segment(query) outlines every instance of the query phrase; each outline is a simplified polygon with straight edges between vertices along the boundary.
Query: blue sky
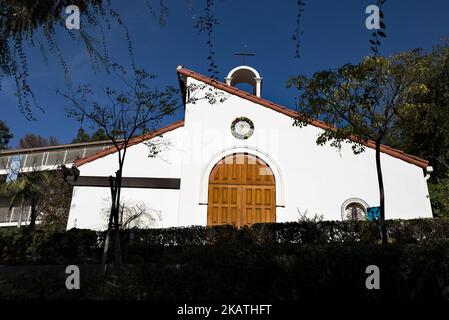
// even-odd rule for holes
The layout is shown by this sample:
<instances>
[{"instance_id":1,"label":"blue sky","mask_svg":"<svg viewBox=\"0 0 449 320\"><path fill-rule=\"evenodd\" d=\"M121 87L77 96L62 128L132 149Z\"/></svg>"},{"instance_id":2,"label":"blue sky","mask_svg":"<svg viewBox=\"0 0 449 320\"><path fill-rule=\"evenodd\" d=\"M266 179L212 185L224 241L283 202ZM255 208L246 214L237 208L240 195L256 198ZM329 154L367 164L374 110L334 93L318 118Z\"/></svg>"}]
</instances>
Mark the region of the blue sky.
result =
<instances>
[{"instance_id":1,"label":"blue sky","mask_svg":"<svg viewBox=\"0 0 449 320\"><path fill-rule=\"evenodd\" d=\"M246 45L248 51L255 52L256 56L247 59L247 64L257 69L264 79L262 97L288 107L294 107L295 92L286 88L285 82L291 76L302 74L309 75L318 70L337 67L345 63L358 61L370 54L369 45L370 32L365 27L365 6L375 4L375 0L307 0L302 17L301 60L294 59L295 43L290 39L294 32L297 9L295 0L270 1L266 0L216 0L214 12L220 23L215 27L214 40L219 76L221 81L232 68L242 63L242 59L234 56L234 52L243 50ZM192 13L186 0L166 0L169 11L165 27L160 27L158 19L151 16L143 0L122 1L112 0L112 4L122 16L130 31L137 65L158 76L154 86L178 85L176 67L180 65L208 76L208 51L205 34L200 34L193 28ZM69 143L81 125L74 119L68 118L65 109L67 102L56 94L56 89L65 89L62 67L53 54L48 53L49 63L45 64L40 49L31 47L27 49L29 59L32 88L40 105L44 108L45 113L35 110L36 121L29 121L19 112L14 94L14 86L11 79L4 78L2 84L3 89L0 93L0 119L8 125L15 136L9 147L15 147L19 139L26 133L56 136L61 143ZM383 42L381 52L384 56L415 48L431 49L433 45L440 44L449 34L449 0L406 1L387 0L384 8L387 37ZM100 86L107 84L114 85L114 80L103 72L93 72L89 58L82 45L71 40L66 30L62 29L57 32L57 41L68 63L74 85L89 83ZM107 36L108 51L114 60L125 65L129 62L123 30L115 24ZM205 0L191 0L194 15L203 15ZM177 115L164 121L169 122L184 117L181 110ZM98 36L93 29L86 29L91 33Z\"/></svg>"}]
</instances>

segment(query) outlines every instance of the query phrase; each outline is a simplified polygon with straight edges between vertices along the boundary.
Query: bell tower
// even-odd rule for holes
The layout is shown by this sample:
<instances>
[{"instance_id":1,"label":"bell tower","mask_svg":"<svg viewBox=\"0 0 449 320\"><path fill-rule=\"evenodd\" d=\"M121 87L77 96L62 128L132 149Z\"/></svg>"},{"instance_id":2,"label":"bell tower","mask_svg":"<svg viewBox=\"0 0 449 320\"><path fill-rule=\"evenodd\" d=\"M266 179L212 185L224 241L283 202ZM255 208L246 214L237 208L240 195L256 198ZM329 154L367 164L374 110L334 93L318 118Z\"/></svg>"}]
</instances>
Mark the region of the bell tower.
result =
<instances>
[{"instance_id":1,"label":"bell tower","mask_svg":"<svg viewBox=\"0 0 449 320\"><path fill-rule=\"evenodd\" d=\"M235 86L237 84L242 83L246 83L251 85L253 89L253 94L259 97L261 96L262 78L258 72L253 68L245 65L241 65L231 70L228 75L225 79L227 85L231 86Z\"/></svg>"}]
</instances>

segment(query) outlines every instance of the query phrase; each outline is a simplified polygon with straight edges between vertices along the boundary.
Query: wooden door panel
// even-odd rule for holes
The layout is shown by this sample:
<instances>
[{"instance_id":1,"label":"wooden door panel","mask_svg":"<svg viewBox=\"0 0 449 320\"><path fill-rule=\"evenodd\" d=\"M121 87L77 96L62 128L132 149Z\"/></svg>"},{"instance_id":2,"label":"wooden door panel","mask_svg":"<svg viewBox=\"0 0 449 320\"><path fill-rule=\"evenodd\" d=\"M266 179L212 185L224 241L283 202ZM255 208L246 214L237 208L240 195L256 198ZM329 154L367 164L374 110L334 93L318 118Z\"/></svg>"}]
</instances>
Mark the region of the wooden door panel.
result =
<instances>
[{"instance_id":1,"label":"wooden door panel","mask_svg":"<svg viewBox=\"0 0 449 320\"><path fill-rule=\"evenodd\" d=\"M238 187L231 185L220 185L210 184L209 189L208 219L208 225L231 224L237 224L238 208L240 205L240 200L239 194Z\"/></svg>"},{"instance_id":2,"label":"wooden door panel","mask_svg":"<svg viewBox=\"0 0 449 320\"><path fill-rule=\"evenodd\" d=\"M244 189L243 193L245 196L243 203L243 212L242 225L250 225L255 223L266 222L275 222L275 202L274 204L275 186L244 186L243 189Z\"/></svg>"}]
</instances>

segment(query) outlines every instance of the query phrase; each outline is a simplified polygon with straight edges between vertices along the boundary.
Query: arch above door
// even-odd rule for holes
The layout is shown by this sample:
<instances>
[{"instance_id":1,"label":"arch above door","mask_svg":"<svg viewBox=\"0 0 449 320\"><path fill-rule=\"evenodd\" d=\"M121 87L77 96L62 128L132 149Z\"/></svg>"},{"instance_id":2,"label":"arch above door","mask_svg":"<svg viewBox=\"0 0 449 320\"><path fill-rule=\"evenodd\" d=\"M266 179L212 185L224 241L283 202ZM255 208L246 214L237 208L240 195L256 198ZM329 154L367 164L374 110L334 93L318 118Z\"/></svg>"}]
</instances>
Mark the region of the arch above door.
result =
<instances>
[{"instance_id":1,"label":"arch above door","mask_svg":"<svg viewBox=\"0 0 449 320\"><path fill-rule=\"evenodd\" d=\"M203 205L207 205L208 201L208 187L210 174L215 165L223 158L229 155L239 153L246 153L258 157L270 166L275 178L276 190L276 207L285 207L285 197L284 180L282 171L277 163L266 153L260 149L247 146L243 147L224 149L210 158L207 164L203 167L200 179L199 194L198 204Z\"/></svg>"}]
</instances>

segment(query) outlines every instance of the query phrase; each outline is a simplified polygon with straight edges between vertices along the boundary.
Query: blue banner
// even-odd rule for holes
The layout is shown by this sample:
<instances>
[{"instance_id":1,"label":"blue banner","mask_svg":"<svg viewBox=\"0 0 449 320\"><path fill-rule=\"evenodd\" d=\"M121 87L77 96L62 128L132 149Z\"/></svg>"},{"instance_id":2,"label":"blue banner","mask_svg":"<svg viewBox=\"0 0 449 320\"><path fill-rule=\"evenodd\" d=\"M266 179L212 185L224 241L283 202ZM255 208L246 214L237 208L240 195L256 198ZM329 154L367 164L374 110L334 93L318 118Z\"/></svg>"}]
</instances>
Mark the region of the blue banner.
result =
<instances>
[{"instance_id":1,"label":"blue banner","mask_svg":"<svg viewBox=\"0 0 449 320\"><path fill-rule=\"evenodd\" d=\"M20 155L16 155L18 156L12 156L10 159L10 163L7 175L6 182L14 181L17 180L20 169L22 156Z\"/></svg>"}]
</instances>

